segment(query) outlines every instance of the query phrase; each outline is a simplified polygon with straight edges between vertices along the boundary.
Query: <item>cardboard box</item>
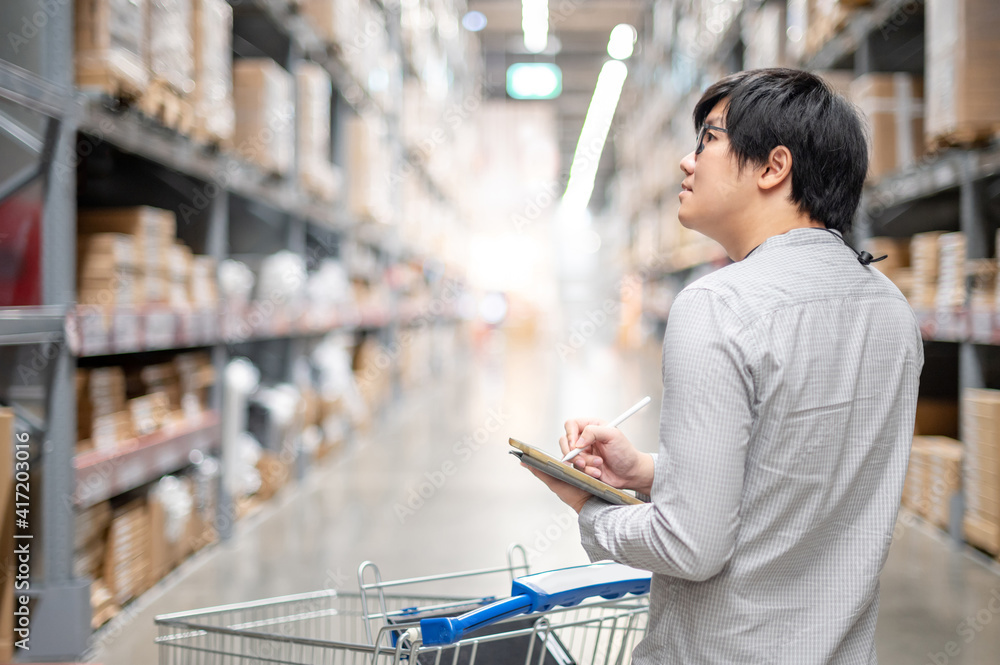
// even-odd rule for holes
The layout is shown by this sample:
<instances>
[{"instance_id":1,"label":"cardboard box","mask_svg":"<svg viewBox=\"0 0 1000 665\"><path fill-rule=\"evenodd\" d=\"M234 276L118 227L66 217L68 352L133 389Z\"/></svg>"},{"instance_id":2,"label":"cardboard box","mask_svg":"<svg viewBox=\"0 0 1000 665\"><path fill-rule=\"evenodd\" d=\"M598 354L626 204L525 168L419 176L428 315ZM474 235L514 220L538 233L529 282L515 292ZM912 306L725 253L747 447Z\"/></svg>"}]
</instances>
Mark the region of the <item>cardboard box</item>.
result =
<instances>
[{"instance_id":1,"label":"cardboard box","mask_svg":"<svg viewBox=\"0 0 1000 665\"><path fill-rule=\"evenodd\" d=\"M856 78L850 87L850 97L863 112L867 120L871 138L869 176L872 180L877 180L886 175L911 166L923 155L924 109L922 79L906 73L872 73Z\"/></svg>"},{"instance_id":2,"label":"cardboard box","mask_svg":"<svg viewBox=\"0 0 1000 665\"><path fill-rule=\"evenodd\" d=\"M162 427L170 410L170 404L169 397L166 392L156 392L128 400L127 404L133 430L138 437L153 433Z\"/></svg>"},{"instance_id":3,"label":"cardboard box","mask_svg":"<svg viewBox=\"0 0 1000 665\"><path fill-rule=\"evenodd\" d=\"M913 270L913 286L911 298L911 303L914 308L933 308L935 304L939 270L939 247L938 238L943 234L939 232L929 232L914 235L911 241L910 248L911 263Z\"/></svg>"},{"instance_id":4,"label":"cardboard box","mask_svg":"<svg viewBox=\"0 0 1000 665\"><path fill-rule=\"evenodd\" d=\"M913 475L910 501L914 501L916 512L941 528L947 530L950 524L951 504L953 497L962 491L962 463L964 452L961 442L947 437L928 437L916 436L913 441L911 452L909 473Z\"/></svg>"},{"instance_id":5,"label":"cardboard box","mask_svg":"<svg viewBox=\"0 0 1000 665\"><path fill-rule=\"evenodd\" d=\"M985 522L1000 525L1000 390L965 389L962 396L962 430L967 449L965 472L967 488L967 514Z\"/></svg>"},{"instance_id":6,"label":"cardboard box","mask_svg":"<svg viewBox=\"0 0 1000 665\"><path fill-rule=\"evenodd\" d=\"M295 106L293 77L289 73L272 60L264 58L248 58L235 61L233 68L235 115L234 143L237 153L243 158L272 174L285 175L290 171L294 158Z\"/></svg>"},{"instance_id":7,"label":"cardboard box","mask_svg":"<svg viewBox=\"0 0 1000 665\"><path fill-rule=\"evenodd\" d=\"M255 496L260 499L265 500L269 499L282 487L287 483L291 476L291 470L289 464L283 462L277 454L268 451L264 451L257 463L257 468L260 473L261 485Z\"/></svg>"},{"instance_id":8,"label":"cardboard box","mask_svg":"<svg viewBox=\"0 0 1000 665\"><path fill-rule=\"evenodd\" d=\"M908 238L873 237L864 242L863 247L875 257L886 255L887 258L871 265L885 274L891 279L899 269L910 267L910 242Z\"/></svg>"},{"instance_id":9,"label":"cardboard box","mask_svg":"<svg viewBox=\"0 0 1000 665\"><path fill-rule=\"evenodd\" d=\"M335 44L350 44L352 36L360 26L358 3L347 0L300 0L300 13L309 19L309 22L328 43Z\"/></svg>"},{"instance_id":10,"label":"cardboard box","mask_svg":"<svg viewBox=\"0 0 1000 665\"><path fill-rule=\"evenodd\" d=\"M390 166L385 144L385 127L380 118L368 115L360 115L347 119L346 144L346 152L347 204L352 213L363 219L390 221L388 186L389 180L386 176Z\"/></svg>"},{"instance_id":11,"label":"cardboard box","mask_svg":"<svg viewBox=\"0 0 1000 665\"><path fill-rule=\"evenodd\" d=\"M231 143L235 127L235 117L233 97L232 58L232 36L233 14L230 4L223 0L194 0L193 19L191 29L193 45L195 87L192 96L195 119L195 137L203 142L227 146Z\"/></svg>"},{"instance_id":12,"label":"cardboard box","mask_svg":"<svg viewBox=\"0 0 1000 665\"><path fill-rule=\"evenodd\" d=\"M123 411L103 416L93 417L90 439L96 449L101 450L113 450L136 435L133 425L132 417L128 411Z\"/></svg>"},{"instance_id":13,"label":"cardboard box","mask_svg":"<svg viewBox=\"0 0 1000 665\"><path fill-rule=\"evenodd\" d=\"M126 234L134 237L136 256L141 258L141 271L147 274L160 273L166 270L168 248L174 244L176 235L176 218L172 211L145 206L122 208L86 209L78 211L78 234L107 233L115 233Z\"/></svg>"},{"instance_id":14,"label":"cardboard box","mask_svg":"<svg viewBox=\"0 0 1000 665\"><path fill-rule=\"evenodd\" d=\"M145 56L144 23L148 0L76 0L74 7L76 55L74 59L77 83L82 88L99 90L113 96L136 98L145 91L149 78Z\"/></svg>"},{"instance_id":15,"label":"cardboard box","mask_svg":"<svg viewBox=\"0 0 1000 665\"><path fill-rule=\"evenodd\" d=\"M192 259L190 280L188 284L188 297L191 304L196 307L216 307L218 303L218 282L216 274L216 261L213 257L196 255Z\"/></svg>"},{"instance_id":16,"label":"cardboard box","mask_svg":"<svg viewBox=\"0 0 1000 665\"><path fill-rule=\"evenodd\" d=\"M967 294L966 281L966 239L963 233L944 233L938 237L939 259L937 290L935 304L937 308L943 309L965 306Z\"/></svg>"},{"instance_id":17,"label":"cardboard box","mask_svg":"<svg viewBox=\"0 0 1000 665\"><path fill-rule=\"evenodd\" d=\"M943 137L950 137L950 142L966 143L991 135L1000 125L1000 78L997 74L1000 58L1000 6L995 0L927 0L925 9L926 21L925 65L927 92L926 138L932 143Z\"/></svg>"},{"instance_id":18,"label":"cardboard box","mask_svg":"<svg viewBox=\"0 0 1000 665\"><path fill-rule=\"evenodd\" d=\"M113 272L135 272L142 268L142 257L136 245L134 236L118 233L94 233L90 234L80 234L77 238L77 280L103 279Z\"/></svg>"},{"instance_id":19,"label":"cardboard box","mask_svg":"<svg viewBox=\"0 0 1000 665\"><path fill-rule=\"evenodd\" d=\"M192 0L148 0L146 18L146 60L151 79L167 84L174 93L181 96L189 95L194 92L195 85L194 52L191 30L193 15Z\"/></svg>"},{"instance_id":20,"label":"cardboard box","mask_svg":"<svg viewBox=\"0 0 1000 665\"><path fill-rule=\"evenodd\" d=\"M91 627L96 630L120 612L120 606L114 599L103 580L99 579L92 582L90 589L92 614Z\"/></svg>"},{"instance_id":21,"label":"cardboard box","mask_svg":"<svg viewBox=\"0 0 1000 665\"><path fill-rule=\"evenodd\" d=\"M963 521L963 529L965 538L967 542L988 552L993 555L1000 555L1000 523L982 519L974 515L966 514Z\"/></svg>"},{"instance_id":22,"label":"cardboard box","mask_svg":"<svg viewBox=\"0 0 1000 665\"><path fill-rule=\"evenodd\" d=\"M297 139L298 177L304 190L322 200L335 201L339 187L339 175L331 161L331 146L330 111L332 91L331 79L324 68L312 62L299 62L295 72L297 96L296 121L298 126Z\"/></svg>"},{"instance_id":23,"label":"cardboard box","mask_svg":"<svg viewBox=\"0 0 1000 665\"><path fill-rule=\"evenodd\" d=\"M142 593L147 587L149 579L149 520L148 510L144 499L137 499L114 511L114 515L110 525L103 578L112 597L118 604L122 604Z\"/></svg>"},{"instance_id":24,"label":"cardboard box","mask_svg":"<svg viewBox=\"0 0 1000 665\"><path fill-rule=\"evenodd\" d=\"M81 550L96 542L103 543L106 537L106 531L113 515L109 501L104 501L82 510L76 512L74 527L74 550Z\"/></svg>"}]
</instances>

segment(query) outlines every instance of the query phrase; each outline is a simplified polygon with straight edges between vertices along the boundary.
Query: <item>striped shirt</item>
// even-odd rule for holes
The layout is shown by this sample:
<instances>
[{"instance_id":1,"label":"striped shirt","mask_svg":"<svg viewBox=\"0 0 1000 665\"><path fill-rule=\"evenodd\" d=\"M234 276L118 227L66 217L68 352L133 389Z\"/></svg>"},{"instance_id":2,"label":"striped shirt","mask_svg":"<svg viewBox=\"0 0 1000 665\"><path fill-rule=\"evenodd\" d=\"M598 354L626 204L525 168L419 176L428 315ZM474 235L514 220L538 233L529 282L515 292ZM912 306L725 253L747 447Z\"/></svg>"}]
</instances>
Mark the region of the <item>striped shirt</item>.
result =
<instances>
[{"instance_id":1,"label":"striped shirt","mask_svg":"<svg viewBox=\"0 0 1000 665\"><path fill-rule=\"evenodd\" d=\"M891 542L912 439L923 346L914 313L898 289L874 267L863 267L840 238L820 229L802 228L767 239L744 259L697 280L679 293L671 310L663 346L663 393L652 502L641 506L612 506L592 498L580 513L581 542L592 560L611 559L653 572L648 631L632 655L638 664L875 664L874 633L878 609L879 577Z\"/></svg>"}]
</instances>

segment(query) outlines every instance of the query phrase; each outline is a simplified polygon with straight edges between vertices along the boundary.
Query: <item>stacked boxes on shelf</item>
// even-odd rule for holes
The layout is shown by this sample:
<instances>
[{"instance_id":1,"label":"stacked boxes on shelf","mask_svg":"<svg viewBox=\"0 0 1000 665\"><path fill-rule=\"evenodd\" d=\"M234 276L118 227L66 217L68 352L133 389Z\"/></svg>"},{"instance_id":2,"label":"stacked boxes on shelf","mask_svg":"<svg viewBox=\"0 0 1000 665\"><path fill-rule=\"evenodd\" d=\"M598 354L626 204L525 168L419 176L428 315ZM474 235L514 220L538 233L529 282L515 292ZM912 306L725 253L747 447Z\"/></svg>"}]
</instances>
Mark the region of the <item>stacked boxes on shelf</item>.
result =
<instances>
[{"instance_id":1,"label":"stacked boxes on shelf","mask_svg":"<svg viewBox=\"0 0 1000 665\"><path fill-rule=\"evenodd\" d=\"M952 498L961 492L963 447L961 442L947 437L937 436L914 436L906 481L904 488L904 504L929 521L945 530L949 529Z\"/></svg>"},{"instance_id":2,"label":"stacked boxes on shelf","mask_svg":"<svg viewBox=\"0 0 1000 665\"><path fill-rule=\"evenodd\" d=\"M133 436L132 419L126 407L126 385L124 371L119 366L77 370L77 396L78 452L83 452L91 449L112 450Z\"/></svg>"},{"instance_id":3,"label":"stacked boxes on shelf","mask_svg":"<svg viewBox=\"0 0 1000 665\"><path fill-rule=\"evenodd\" d=\"M77 0L74 11L75 25L75 62L77 83L81 88L97 90L113 96L134 99L143 94L149 82L144 35L144 27L148 0Z\"/></svg>"},{"instance_id":4,"label":"stacked boxes on shelf","mask_svg":"<svg viewBox=\"0 0 1000 665\"><path fill-rule=\"evenodd\" d=\"M195 549L196 534L193 530L196 526L192 516L194 506L192 487L190 479L165 476L156 483L147 494L150 530L149 548L150 576L151 584L161 579L175 567Z\"/></svg>"},{"instance_id":5,"label":"stacked boxes on shelf","mask_svg":"<svg viewBox=\"0 0 1000 665\"><path fill-rule=\"evenodd\" d=\"M297 138L298 174L301 185L306 192L324 201L331 202L337 197L339 185L339 175L331 162L331 120L330 107L332 92L332 85L329 75L321 66L310 62L302 62L297 65L295 75L297 94L296 120L298 127Z\"/></svg>"},{"instance_id":6,"label":"stacked boxes on shelf","mask_svg":"<svg viewBox=\"0 0 1000 665\"><path fill-rule=\"evenodd\" d=\"M997 299L998 263L996 258L976 259L966 261L965 271L970 283L968 302L970 311L975 312L983 312L990 316L994 313Z\"/></svg>"},{"instance_id":7,"label":"stacked boxes on shelf","mask_svg":"<svg viewBox=\"0 0 1000 665\"><path fill-rule=\"evenodd\" d=\"M130 439L197 420L208 408L209 391L215 381L214 369L206 352L191 352L177 355L171 362L149 365L127 370L117 366L77 370L78 453L93 450L111 451L119 448Z\"/></svg>"},{"instance_id":8,"label":"stacked boxes on shelf","mask_svg":"<svg viewBox=\"0 0 1000 665\"><path fill-rule=\"evenodd\" d=\"M856 8L872 4L872 0L808 0L808 11L808 26L805 32L804 45L804 54L811 55L817 53L829 40L846 27Z\"/></svg>"},{"instance_id":9,"label":"stacked boxes on shelf","mask_svg":"<svg viewBox=\"0 0 1000 665\"><path fill-rule=\"evenodd\" d=\"M192 96L194 111L194 137L202 143L228 146L233 137L234 123L232 64L232 31L233 17L231 5L224 0L194 0L193 20L191 30L193 45L194 71L194 90Z\"/></svg>"},{"instance_id":10,"label":"stacked boxes on shelf","mask_svg":"<svg viewBox=\"0 0 1000 665\"><path fill-rule=\"evenodd\" d=\"M82 210L78 212L78 230L80 237L80 255L84 266L90 259L86 252L90 246L83 241L91 234L122 234L130 238L138 286L134 289L134 304L161 303L167 299L167 285L166 272L169 249L174 242L176 224L173 212L148 207ZM80 302L87 304L102 304L113 305L122 303L105 292L92 293L92 286L81 282ZM127 251L128 242L118 239L120 251ZM94 249L103 251L109 244L102 240ZM99 262L106 255L98 255Z\"/></svg>"},{"instance_id":11,"label":"stacked boxes on shelf","mask_svg":"<svg viewBox=\"0 0 1000 665\"><path fill-rule=\"evenodd\" d=\"M355 29L358 24L359 14L359 3L348 0L299 0L300 11L317 31L320 37L328 43L342 48L351 45Z\"/></svg>"},{"instance_id":12,"label":"stacked boxes on shelf","mask_svg":"<svg viewBox=\"0 0 1000 665\"><path fill-rule=\"evenodd\" d=\"M236 60L233 69L235 116L234 142L238 155L274 175L286 176L292 168L294 158L295 106L293 76L272 60L261 57Z\"/></svg>"},{"instance_id":13,"label":"stacked boxes on shelf","mask_svg":"<svg viewBox=\"0 0 1000 665\"><path fill-rule=\"evenodd\" d=\"M346 139L348 186L347 201L349 210L358 218L389 221L390 214L389 199L387 188L390 181L389 168L390 161L385 144L385 132L381 118L371 115L360 115L347 120Z\"/></svg>"},{"instance_id":14,"label":"stacked boxes on shelf","mask_svg":"<svg viewBox=\"0 0 1000 665\"><path fill-rule=\"evenodd\" d=\"M881 237L868 239L865 244L865 249L875 257L886 255L884 260L870 264L884 274L893 282L905 297L911 298L913 284L912 271L910 267L910 243L908 239L901 239Z\"/></svg>"},{"instance_id":15,"label":"stacked boxes on shelf","mask_svg":"<svg viewBox=\"0 0 1000 665\"><path fill-rule=\"evenodd\" d=\"M928 0L926 4L926 52L925 62L927 93L926 139L929 148L934 149L955 144L966 145L989 137L1000 129L1000 78L996 74L998 59L998 38L1000 31L1000 5L994 0Z\"/></svg>"},{"instance_id":16,"label":"stacked boxes on shelf","mask_svg":"<svg viewBox=\"0 0 1000 665\"><path fill-rule=\"evenodd\" d=\"M203 474L198 467L188 476L164 476L145 492L116 507L112 501L104 501L76 512L73 566L75 576L91 581L92 626L96 629L116 615L123 605L154 585L187 557L217 537L213 524L215 507L214 491L205 487L217 480L217 475Z\"/></svg>"},{"instance_id":17,"label":"stacked boxes on shelf","mask_svg":"<svg viewBox=\"0 0 1000 665\"><path fill-rule=\"evenodd\" d=\"M965 466L965 490L966 512L963 525L966 541L995 555L1000 555L1000 390L965 389L962 396L962 429L967 451Z\"/></svg>"},{"instance_id":18,"label":"stacked boxes on shelf","mask_svg":"<svg viewBox=\"0 0 1000 665\"><path fill-rule=\"evenodd\" d=\"M75 519L74 556L73 562L74 574L78 578L91 580L92 625L96 628L115 615L121 607L111 595L103 581L107 551L107 537L112 518L111 502L104 501L78 512Z\"/></svg>"},{"instance_id":19,"label":"stacked boxes on shelf","mask_svg":"<svg viewBox=\"0 0 1000 665\"><path fill-rule=\"evenodd\" d=\"M78 214L78 303L88 305L100 305L110 308L128 305L146 305L165 304L176 310L184 310L191 306L214 307L218 298L214 259L209 257L192 255L191 250L175 238L176 222L174 212L144 206L140 207L81 210Z\"/></svg>"},{"instance_id":20,"label":"stacked boxes on shelf","mask_svg":"<svg viewBox=\"0 0 1000 665\"><path fill-rule=\"evenodd\" d=\"M193 266L193 254L190 248L178 242L174 242L169 247L167 252L168 258L166 275L168 287L167 303L174 309L185 309L190 307Z\"/></svg>"},{"instance_id":21,"label":"stacked boxes on shelf","mask_svg":"<svg viewBox=\"0 0 1000 665\"><path fill-rule=\"evenodd\" d=\"M913 309L934 309L937 297L937 288L939 272L939 245L938 240L942 233L938 232L930 232L913 235L910 246L910 254L912 266L912 276L913 280L910 301Z\"/></svg>"},{"instance_id":22,"label":"stacked boxes on shelf","mask_svg":"<svg viewBox=\"0 0 1000 665\"><path fill-rule=\"evenodd\" d=\"M85 233L78 236L77 255L77 270L78 300L79 304L112 306L137 305L143 298L141 277L142 273L137 254L134 236L120 233Z\"/></svg>"},{"instance_id":23,"label":"stacked boxes on shelf","mask_svg":"<svg viewBox=\"0 0 1000 665\"><path fill-rule=\"evenodd\" d=\"M195 91L195 74L194 45L192 37L193 13L192 0L148 0L145 30L146 50L146 64L150 77L150 83L140 100L140 108L148 115L157 119L166 126L176 129L185 134L191 133L196 120L190 97Z\"/></svg>"},{"instance_id":24,"label":"stacked boxes on shelf","mask_svg":"<svg viewBox=\"0 0 1000 665\"><path fill-rule=\"evenodd\" d=\"M937 309L947 309L964 307L966 299L966 239L964 233L957 232L941 234L938 238L939 260L939 269L936 300L935 301Z\"/></svg>"},{"instance_id":25,"label":"stacked boxes on shelf","mask_svg":"<svg viewBox=\"0 0 1000 665\"><path fill-rule=\"evenodd\" d=\"M869 177L876 180L888 174L910 166L922 155L924 125L923 96L923 83L921 79L905 73L871 73L859 77L850 84L849 96L860 108L868 119L871 140Z\"/></svg>"},{"instance_id":26,"label":"stacked boxes on shelf","mask_svg":"<svg viewBox=\"0 0 1000 665\"><path fill-rule=\"evenodd\" d=\"M196 255L192 257L189 291L189 298L192 306L196 308L217 308L219 300L217 270L217 263L215 259L209 256Z\"/></svg>"},{"instance_id":27,"label":"stacked boxes on shelf","mask_svg":"<svg viewBox=\"0 0 1000 665\"><path fill-rule=\"evenodd\" d=\"M149 554L148 550L149 532L148 508L144 499L136 499L114 510L108 531L107 548L104 563L103 580L113 600L120 605L139 595L147 589L150 581Z\"/></svg>"}]
</instances>

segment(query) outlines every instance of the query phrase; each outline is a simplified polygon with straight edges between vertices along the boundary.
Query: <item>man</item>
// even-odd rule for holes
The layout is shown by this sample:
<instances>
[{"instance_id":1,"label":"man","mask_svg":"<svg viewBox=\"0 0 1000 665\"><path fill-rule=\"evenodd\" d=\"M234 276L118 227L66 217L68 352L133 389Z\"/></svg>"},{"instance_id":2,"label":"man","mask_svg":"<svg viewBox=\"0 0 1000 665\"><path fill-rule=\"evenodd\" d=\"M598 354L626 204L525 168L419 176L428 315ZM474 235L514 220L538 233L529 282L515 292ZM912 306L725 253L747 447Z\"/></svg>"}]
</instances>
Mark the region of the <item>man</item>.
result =
<instances>
[{"instance_id":1,"label":"man","mask_svg":"<svg viewBox=\"0 0 1000 665\"><path fill-rule=\"evenodd\" d=\"M857 209L868 162L865 136L854 108L811 73L785 69L744 71L719 81L706 91L693 112L698 147L681 161L680 223L718 241L736 262L694 282L676 296L663 344L663 389L658 456L639 453L620 431L593 419L569 420L561 448L586 448L573 462L597 479L650 496L651 502L641 506L612 506L545 475L535 473L578 513L583 546L592 560L611 559L653 572L648 631L632 656L635 663L717 664L766 663L795 665L876 663L874 636L879 594L878 580L891 541L911 444L923 350L915 315L897 288L842 239Z\"/></svg>"}]
</instances>

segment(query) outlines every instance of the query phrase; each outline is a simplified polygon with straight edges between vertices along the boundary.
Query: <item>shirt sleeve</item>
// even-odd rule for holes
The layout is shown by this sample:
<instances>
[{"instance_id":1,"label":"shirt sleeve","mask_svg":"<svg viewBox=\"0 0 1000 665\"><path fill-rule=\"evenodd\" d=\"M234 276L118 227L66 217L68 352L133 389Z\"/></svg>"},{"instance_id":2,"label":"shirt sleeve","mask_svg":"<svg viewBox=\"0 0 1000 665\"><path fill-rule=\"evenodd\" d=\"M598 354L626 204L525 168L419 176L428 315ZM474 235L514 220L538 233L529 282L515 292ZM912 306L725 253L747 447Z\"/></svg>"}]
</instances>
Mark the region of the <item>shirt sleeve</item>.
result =
<instances>
[{"instance_id":1,"label":"shirt sleeve","mask_svg":"<svg viewBox=\"0 0 1000 665\"><path fill-rule=\"evenodd\" d=\"M749 330L718 295L706 289L688 289L679 294L671 309L663 346L663 391L659 435L659 454L656 459L651 503L640 506L612 506L595 498L586 503L579 517L582 544L592 560L610 559L652 572L690 580L706 580L721 571L733 553L738 526L747 446L754 422L754 388L752 368L756 351Z\"/></svg>"}]
</instances>

